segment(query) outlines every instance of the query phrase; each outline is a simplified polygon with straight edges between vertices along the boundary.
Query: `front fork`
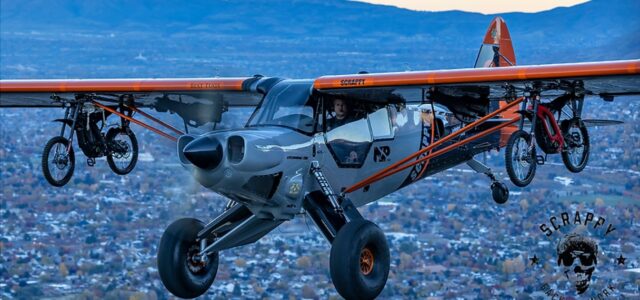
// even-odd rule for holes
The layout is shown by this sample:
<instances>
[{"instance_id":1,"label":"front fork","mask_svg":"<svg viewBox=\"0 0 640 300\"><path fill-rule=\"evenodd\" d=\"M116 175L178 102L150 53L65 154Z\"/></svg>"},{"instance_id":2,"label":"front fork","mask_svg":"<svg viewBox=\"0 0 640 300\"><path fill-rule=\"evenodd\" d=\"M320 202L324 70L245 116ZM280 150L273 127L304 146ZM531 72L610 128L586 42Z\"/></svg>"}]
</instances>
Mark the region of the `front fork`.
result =
<instances>
[{"instance_id":1,"label":"front fork","mask_svg":"<svg viewBox=\"0 0 640 300\"><path fill-rule=\"evenodd\" d=\"M573 118L581 118L581 116L583 108L584 101L584 97L573 97L570 101L570 108L572 112Z\"/></svg>"},{"instance_id":2,"label":"front fork","mask_svg":"<svg viewBox=\"0 0 640 300\"><path fill-rule=\"evenodd\" d=\"M521 109L522 115L519 125L519 130L524 130L525 118L525 113L527 112L527 108L528 102L532 102L532 107L531 126L529 130L529 134L530 138L528 148L529 146L529 154L535 146L534 142L535 138L535 127L537 122L537 118L538 108L540 101L540 97L538 94L534 94L529 92L527 92L523 101L521 105Z\"/></svg>"},{"instance_id":3,"label":"front fork","mask_svg":"<svg viewBox=\"0 0 640 300\"><path fill-rule=\"evenodd\" d=\"M134 110L129 107L134 107L133 103L133 98L129 98L125 99L124 97L120 97L118 107L119 111L124 115L131 118L133 116ZM130 121L122 117L120 118L121 122L121 128L127 132L128 133L129 133L130 127Z\"/></svg>"},{"instance_id":4,"label":"front fork","mask_svg":"<svg viewBox=\"0 0 640 300\"><path fill-rule=\"evenodd\" d=\"M69 154L71 150L73 137L75 132L76 125L79 112L82 108L83 104L83 102L78 102L77 104L73 104L69 107L66 108L65 115L65 121L69 115L70 111L73 115L68 142L69 140L68 145L66 150L67 154ZM62 127L61 132L61 136L65 137L64 136L65 128L65 123L64 121Z\"/></svg>"}]
</instances>

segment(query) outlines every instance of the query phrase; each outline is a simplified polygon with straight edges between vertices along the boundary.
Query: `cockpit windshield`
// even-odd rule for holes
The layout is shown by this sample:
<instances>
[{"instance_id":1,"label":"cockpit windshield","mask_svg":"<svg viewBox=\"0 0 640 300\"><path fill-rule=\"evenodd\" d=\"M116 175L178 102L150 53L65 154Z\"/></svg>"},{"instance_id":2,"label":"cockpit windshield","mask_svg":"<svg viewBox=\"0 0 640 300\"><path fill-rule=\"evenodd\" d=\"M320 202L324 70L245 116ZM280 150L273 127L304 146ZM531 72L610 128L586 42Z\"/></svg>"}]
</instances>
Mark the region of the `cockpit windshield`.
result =
<instances>
[{"instance_id":1,"label":"cockpit windshield","mask_svg":"<svg viewBox=\"0 0 640 300\"><path fill-rule=\"evenodd\" d=\"M294 81L288 80L279 83L270 90L261 104L248 122L248 127L265 126L281 126L291 128L306 133L313 133L314 129L314 118L317 106L317 101L310 96L312 81Z\"/></svg>"}]
</instances>

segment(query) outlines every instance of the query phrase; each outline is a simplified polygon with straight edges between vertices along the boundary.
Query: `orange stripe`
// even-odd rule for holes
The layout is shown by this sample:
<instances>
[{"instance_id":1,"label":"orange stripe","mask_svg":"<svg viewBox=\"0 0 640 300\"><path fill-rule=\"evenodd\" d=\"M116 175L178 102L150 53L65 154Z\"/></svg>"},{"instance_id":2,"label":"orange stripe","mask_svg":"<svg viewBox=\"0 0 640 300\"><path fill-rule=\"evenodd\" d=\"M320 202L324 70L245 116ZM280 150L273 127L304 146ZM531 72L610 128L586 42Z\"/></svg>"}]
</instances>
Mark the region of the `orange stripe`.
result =
<instances>
[{"instance_id":1,"label":"orange stripe","mask_svg":"<svg viewBox=\"0 0 640 300\"><path fill-rule=\"evenodd\" d=\"M249 78L187 78L183 79L110 79L56 80L0 80L0 92L4 93L21 92L132 92L175 91L199 91L226 90L241 91L243 82Z\"/></svg>"},{"instance_id":2,"label":"orange stripe","mask_svg":"<svg viewBox=\"0 0 640 300\"><path fill-rule=\"evenodd\" d=\"M614 61L583 63L559 64L532 66L518 66L499 68L486 68L427 71L394 73L362 74L330 76L324 76L315 80L314 87L318 89L355 88L360 87L356 84L360 80L365 82L367 87L377 86L414 85L437 84L469 83L500 81L547 79L601 76L630 75L640 74L640 60L628 60L624 61Z\"/></svg>"},{"instance_id":3,"label":"orange stripe","mask_svg":"<svg viewBox=\"0 0 640 300\"><path fill-rule=\"evenodd\" d=\"M433 144L434 140L435 130L435 124L438 124L434 121L436 120L436 115L435 111L432 111L433 116L432 121L433 124L431 124L431 135L430 144ZM431 160L427 160L423 165L421 171L417 177L416 176L416 180L417 180L422 177L422 176L426 170L430 161ZM430 155L432 152L432 150L430 150L429 153Z\"/></svg>"}]
</instances>

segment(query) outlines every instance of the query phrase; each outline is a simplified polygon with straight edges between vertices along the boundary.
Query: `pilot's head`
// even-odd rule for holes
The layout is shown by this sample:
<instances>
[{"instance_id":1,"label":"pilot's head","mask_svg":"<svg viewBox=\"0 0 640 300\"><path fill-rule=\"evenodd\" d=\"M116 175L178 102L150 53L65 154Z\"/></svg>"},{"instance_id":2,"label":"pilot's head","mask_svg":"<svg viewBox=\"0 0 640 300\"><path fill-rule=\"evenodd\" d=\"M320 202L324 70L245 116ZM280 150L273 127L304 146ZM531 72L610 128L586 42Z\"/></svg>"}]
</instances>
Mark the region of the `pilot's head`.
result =
<instances>
[{"instance_id":1,"label":"pilot's head","mask_svg":"<svg viewBox=\"0 0 640 300\"><path fill-rule=\"evenodd\" d=\"M432 111L431 107L428 107L424 106L426 107L421 107L421 117L424 124L425 122L425 125L429 126L433 123L434 117L433 111Z\"/></svg>"},{"instance_id":2,"label":"pilot's head","mask_svg":"<svg viewBox=\"0 0 640 300\"><path fill-rule=\"evenodd\" d=\"M347 116L348 112L348 108L346 103L343 99L337 98L333 100L333 109L335 113L335 117L340 120L345 118Z\"/></svg>"}]
</instances>

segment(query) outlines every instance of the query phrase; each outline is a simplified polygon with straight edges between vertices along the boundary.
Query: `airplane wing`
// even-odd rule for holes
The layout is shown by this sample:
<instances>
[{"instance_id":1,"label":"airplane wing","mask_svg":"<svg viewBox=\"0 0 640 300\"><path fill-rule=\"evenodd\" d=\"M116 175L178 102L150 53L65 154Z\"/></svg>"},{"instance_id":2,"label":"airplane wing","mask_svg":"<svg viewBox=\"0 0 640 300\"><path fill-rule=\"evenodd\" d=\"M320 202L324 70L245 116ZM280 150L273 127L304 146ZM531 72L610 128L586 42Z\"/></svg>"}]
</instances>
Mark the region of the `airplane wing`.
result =
<instances>
[{"instance_id":1,"label":"airplane wing","mask_svg":"<svg viewBox=\"0 0 640 300\"><path fill-rule=\"evenodd\" d=\"M196 126L212 121L208 118L211 114L207 113L218 107L241 106L256 106L269 88L281 79L255 76L254 77L220 78L151 79L87 79L65 80L0 80L0 107L61 107L65 101L74 101L79 97L88 98L105 105L117 105L123 102L138 108L147 107L162 112L170 111L177 113L190 124Z\"/></svg>"},{"instance_id":2,"label":"airplane wing","mask_svg":"<svg viewBox=\"0 0 640 300\"><path fill-rule=\"evenodd\" d=\"M528 88L536 89L544 95L561 94L568 92L576 92L586 95L596 95L608 100L615 96L640 94L640 60L615 61L506 67L498 68L483 68L372 74L361 74L319 77L314 83L315 88L325 93L355 98L374 99L381 101L392 101L398 97L404 98L404 102L422 102L420 95L403 94L403 87L414 87L419 86L434 89L446 95L457 96L482 97L492 99L509 99ZM378 98L387 96L387 100Z\"/></svg>"}]
</instances>

